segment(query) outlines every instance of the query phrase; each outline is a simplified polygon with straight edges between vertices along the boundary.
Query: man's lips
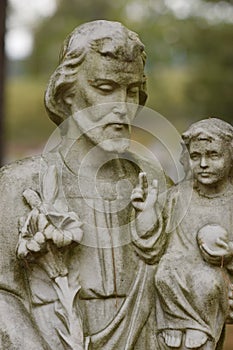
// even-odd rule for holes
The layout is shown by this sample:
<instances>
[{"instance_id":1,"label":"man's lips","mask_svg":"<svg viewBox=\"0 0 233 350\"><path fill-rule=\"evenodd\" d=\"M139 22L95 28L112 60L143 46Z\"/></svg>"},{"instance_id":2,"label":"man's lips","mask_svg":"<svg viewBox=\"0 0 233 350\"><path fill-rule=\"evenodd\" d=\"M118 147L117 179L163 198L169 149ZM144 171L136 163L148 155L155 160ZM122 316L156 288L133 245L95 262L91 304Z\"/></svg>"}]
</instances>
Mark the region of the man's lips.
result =
<instances>
[{"instance_id":1,"label":"man's lips","mask_svg":"<svg viewBox=\"0 0 233 350\"><path fill-rule=\"evenodd\" d=\"M129 125L125 123L121 123L114 122L106 124L105 128L111 127L115 129L115 130L119 130L119 131L124 129L127 128L128 130L129 126Z\"/></svg>"}]
</instances>

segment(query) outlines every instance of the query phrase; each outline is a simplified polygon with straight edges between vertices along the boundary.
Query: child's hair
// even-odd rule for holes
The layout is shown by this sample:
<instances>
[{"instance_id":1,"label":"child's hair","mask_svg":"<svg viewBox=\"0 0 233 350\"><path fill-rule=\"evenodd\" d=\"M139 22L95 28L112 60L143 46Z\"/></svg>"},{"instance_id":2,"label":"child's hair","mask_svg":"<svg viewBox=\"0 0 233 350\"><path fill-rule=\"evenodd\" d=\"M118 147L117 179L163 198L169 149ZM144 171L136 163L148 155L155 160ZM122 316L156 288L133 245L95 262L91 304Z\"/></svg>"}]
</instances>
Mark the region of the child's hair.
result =
<instances>
[{"instance_id":1,"label":"child's hair","mask_svg":"<svg viewBox=\"0 0 233 350\"><path fill-rule=\"evenodd\" d=\"M214 140L219 139L224 141L229 146L231 154L233 160L233 126L230 124L218 118L207 118L209 119L204 119L192 124L187 131L182 134L182 140L183 138L182 147L183 149L181 154L180 161L184 168L187 177L190 173L189 160L189 148L191 140L202 140L200 139ZM233 178L233 174L231 171L231 178Z\"/></svg>"}]
</instances>

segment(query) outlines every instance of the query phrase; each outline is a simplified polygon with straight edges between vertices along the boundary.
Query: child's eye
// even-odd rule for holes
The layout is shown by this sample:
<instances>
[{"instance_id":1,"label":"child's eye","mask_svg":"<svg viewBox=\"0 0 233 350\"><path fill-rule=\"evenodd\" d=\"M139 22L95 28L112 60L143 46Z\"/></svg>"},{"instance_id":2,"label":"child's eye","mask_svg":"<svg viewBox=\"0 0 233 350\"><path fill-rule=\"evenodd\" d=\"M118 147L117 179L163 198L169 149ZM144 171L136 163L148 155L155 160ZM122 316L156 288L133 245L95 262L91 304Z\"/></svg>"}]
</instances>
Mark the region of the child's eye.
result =
<instances>
[{"instance_id":1,"label":"child's eye","mask_svg":"<svg viewBox=\"0 0 233 350\"><path fill-rule=\"evenodd\" d=\"M200 157L200 155L196 153L192 153L194 154L190 154L190 155L191 160L195 160L194 161L199 159Z\"/></svg>"},{"instance_id":2,"label":"child's eye","mask_svg":"<svg viewBox=\"0 0 233 350\"><path fill-rule=\"evenodd\" d=\"M211 159L214 159L212 160L217 159L219 158L219 154L217 153L211 153L210 155Z\"/></svg>"},{"instance_id":3,"label":"child's eye","mask_svg":"<svg viewBox=\"0 0 233 350\"><path fill-rule=\"evenodd\" d=\"M127 92L129 92L127 93L133 95L139 93L139 87L137 86L132 86L134 87L130 87Z\"/></svg>"}]
</instances>

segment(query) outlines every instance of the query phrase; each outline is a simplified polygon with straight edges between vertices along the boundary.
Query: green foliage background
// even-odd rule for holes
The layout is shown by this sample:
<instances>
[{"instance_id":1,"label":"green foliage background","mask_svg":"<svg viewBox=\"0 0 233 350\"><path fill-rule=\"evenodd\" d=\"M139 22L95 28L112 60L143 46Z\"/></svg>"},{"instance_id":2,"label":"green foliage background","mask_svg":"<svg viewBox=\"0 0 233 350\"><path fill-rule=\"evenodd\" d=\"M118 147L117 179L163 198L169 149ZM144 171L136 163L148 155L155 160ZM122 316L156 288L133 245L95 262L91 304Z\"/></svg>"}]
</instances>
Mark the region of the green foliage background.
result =
<instances>
[{"instance_id":1,"label":"green foliage background","mask_svg":"<svg viewBox=\"0 0 233 350\"><path fill-rule=\"evenodd\" d=\"M54 127L48 119L43 108L43 95L49 77L57 65L59 52L62 42L68 33L81 23L97 19L117 20L138 33L146 48L148 59L146 70L148 78L148 89L149 97L147 106L157 111L167 118L181 132L192 122L204 117L218 116L232 123L233 100L232 96L233 76L233 32L232 23L208 21L201 15L191 15L185 18L177 18L168 7L165 0L124 0L113 1L103 0L58 0L58 9L54 16L46 19L35 29L35 42L34 51L27 61L19 62L8 65L18 74L11 74L7 84L7 137L8 143L18 155L26 147L36 147L47 139ZM208 0L213 6L224 1ZM231 0L223 3L233 6Z\"/></svg>"}]
</instances>

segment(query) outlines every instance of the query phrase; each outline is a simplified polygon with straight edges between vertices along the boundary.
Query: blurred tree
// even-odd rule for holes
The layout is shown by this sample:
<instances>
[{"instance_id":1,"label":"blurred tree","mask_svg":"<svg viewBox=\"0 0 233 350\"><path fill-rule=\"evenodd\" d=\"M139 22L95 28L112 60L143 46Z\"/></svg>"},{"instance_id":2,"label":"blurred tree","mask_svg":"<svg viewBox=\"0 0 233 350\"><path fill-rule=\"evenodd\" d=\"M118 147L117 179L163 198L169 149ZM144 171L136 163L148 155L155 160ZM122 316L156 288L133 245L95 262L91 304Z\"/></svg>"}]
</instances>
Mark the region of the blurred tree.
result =
<instances>
[{"instance_id":1,"label":"blurred tree","mask_svg":"<svg viewBox=\"0 0 233 350\"><path fill-rule=\"evenodd\" d=\"M62 42L69 33L78 25L85 22L98 19L104 19L117 20L121 15L121 9L123 0L119 0L116 2L110 2L107 0L96 0L94 4L92 0L71 0L67 1L61 0L58 3L58 7L56 13L52 18L48 18L43 21L35 33L35 45L33 53L30 59L30 65L32 73L37 74L45 74L47 75L53 71L58 61L58 55Z\"/></svg>"},{"instance_id":2,"label":"blurred tree","mask_svg":"<svg viewBox=\"0 0 233 350\"><path fill-rule=\"evenodd\" d=\"M150 85L152 89L152 98L154 94L154 101L150 102L152 107L156 109L156 107L166 116L171 116L171 120L177 119L184 120L187 124L204 116L211 116L216 115L232 122L232 112L233 102L232 98L233 76L233 34L232 25L220 23L213 25L208 24L205 20L198 18L191 18L184 20L177 20L167 15L156 23L160 28L160 32L153 25L150 29L150 34L154 33L154 44L146 45L149 49L148 56L150 62L149 71ZM142 28L141 33L146 36L146 32ZM158 91L158 98L155 97Z\"/></svg>"},{"instance_id":3,"label":"blurred tree","mask_svg":"<svg viewBox=\"0 0 233 350\"><path fill-rule=\"evenodd\" d=\"M232 99L233 77L233 47L231 43L233 42L233 34L232 25L226 24L221 24L209 27L200 26L196 32L193 35L192 41L188 41L186 37L187 47L189 51L195 53L190 60L194 61L192 65L192 78L187 85L186 92L186 97L190 102L189 106L191 111L198 113L199 112L205 115L210 116L216 115L224 117L230 121L232 121L232 111L233 103Z\"/></svg>"},{"instance_id":4,"label":"blurred tree","mask_svg":"<svg viewBox=\"0 0 233 350\"><path fill-rule=\"evenodd\" d=\"M139 33L142 40L146 47L148 57L146 69L148 80L148 87L149 97L147 106L159 112L172 122L179 131L183 131L191 123L201 118L215 115L231 122L233 106L232 92L233 82L233 48L232 44L233 38L232 22L210 19L201 12L187 13L183 17L176 13L169 4L172 0L121 0L110 2L106 0L76 0L58 0L58 7L56 13L42 22L35 30L35 41L33 55L26 61L19 62L24 73L18 81L13 75L7 82L6 106L7 120L6 130L8 143L13 150L20 151L19 143L25 148L43 144L55 126L47 118L43 103L43 95L49 77L58 63L58 56L62 42L69 32L73 30L78 24L97 19L119 20L128 27ZM206 0L214 10L216 3L226 4L232 9L231 1L220 1ZM204 0L199 0L198 3L204 3Z\"/></svg>"},{"instance_id":5,"label":"blurred tree","mask_svg":"<svg viewBox=\"0 0 233 350\"><path fill-rule=\"evenodd\" d=\"M220 3L220 2L229 4L233 5L233 0L204 0L205 2L216 3Z\"/></svg>"}]
</instances>

